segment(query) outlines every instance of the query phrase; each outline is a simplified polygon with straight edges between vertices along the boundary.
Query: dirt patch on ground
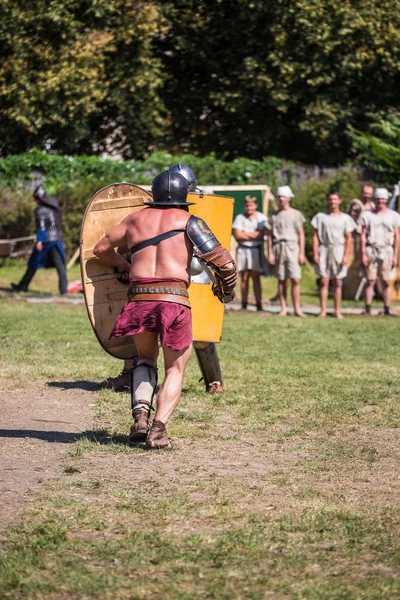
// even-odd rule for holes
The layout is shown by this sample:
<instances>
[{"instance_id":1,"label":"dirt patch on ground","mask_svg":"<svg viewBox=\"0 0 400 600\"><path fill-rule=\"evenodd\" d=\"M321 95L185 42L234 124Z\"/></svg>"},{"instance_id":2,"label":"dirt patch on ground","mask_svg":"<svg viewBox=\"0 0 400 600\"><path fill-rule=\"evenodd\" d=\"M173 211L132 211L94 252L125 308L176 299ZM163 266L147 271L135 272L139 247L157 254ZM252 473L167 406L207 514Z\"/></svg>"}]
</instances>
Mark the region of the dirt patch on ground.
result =
<instances>
[{"instance_id":1,"label":"dirt patch on ground","mask_svg":"<svg viewBox=\"0 0 400 600\"><path fill-rule=\"evenodd\" d=\"M0 469L0 529L17 522L18 518L40 489L45 480L59 476L63 468L60 458L82 434L85 430L90 429L92 422L92 404L95 396L90 391L79 389L64 389L49 385L46 381L34 381L31 386L17 387L10 380L0 379L1 409L0 450L2 459Z\"/></svg>"},{"instance_id":2,"label":"dirt patch on ground","mask_svg":"<svg viewBox=\"0 0 400 600\"><path fill-rule=\"evenodd\" d=\"M276 515L299 513L309 506L322 509L379 510L395 508L400 501L400 430L357 426L339 427L330 431L315 431L281 437L290 430L282 424L271 427L266 434L248 437L245 432L236 431L235 439L223 439L223 423L215 423L208 439L174 439L174 450L166 452L151 452L134 449L125 451L124 442L120 440L120 451L114 444L114 451L96 444L87 452L69 458L67 467L73 470L66 472L65 454L93 427L92 407L96 394L82 386L64 389L53 382L37 381L30 387L14 388L11 383L0 380L0 386L3 421L0 437L2 460L0 471L0 527L16 523L24 510L35 498L45 480L67 475L70 482L83 483L73 489L74 498L84 497L89 502L88 487L91 482L97 486L95 496L104 506L122 501L115 494L115 490L140 489L144 500L168 498L182 493L191 506L229 505L232 515L251 509ZM209 508L205 508L198 521L187 525L189 530L206 531ZM101 423L101 428L107 429L107 423Z\"/></svg>"}]
</instances>

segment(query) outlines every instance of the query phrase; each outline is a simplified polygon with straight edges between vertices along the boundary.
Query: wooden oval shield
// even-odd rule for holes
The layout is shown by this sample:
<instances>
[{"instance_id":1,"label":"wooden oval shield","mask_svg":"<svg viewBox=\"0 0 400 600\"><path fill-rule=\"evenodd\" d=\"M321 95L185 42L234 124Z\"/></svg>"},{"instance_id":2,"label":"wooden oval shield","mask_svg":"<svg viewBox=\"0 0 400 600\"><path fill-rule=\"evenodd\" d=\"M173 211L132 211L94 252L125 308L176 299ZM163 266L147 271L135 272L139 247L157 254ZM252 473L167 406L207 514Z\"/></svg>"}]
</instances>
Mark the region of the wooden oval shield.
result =
<instances>
[{"instance_id":1,"label":"wooden oval shield","mask_svg":"<svg viewBox=\"0 0 400 600\"><path fill-rule=\"evenodd\" d=\"M109 339L114 323L127 299L127 285L119 282L113 268L102 263L93 254L93 248L102 237L121 222L126 216L145 207L144 202L152 199L151 194L139 187L128 183L120 183L107 186L96 193L87 207L83 220L80 243L81 251L81 272L86 305L90 321L100 344L106 352L119 359L129 359L136 355L132 336ZM192 308L193 336L194 341L211 342L219 342L221 338L224 307L212 293L210 279L199 277L193 277L189 290L189 296ZM189 212L205 220L222 245L229 249L233 211L233 198L223 196L211 195L190 194L190 201L197 203L189 207ZM117 250L129 259L129 249L125 247Z\"/></svg>"},{"instance_id":2,"label":"wooden oval shield","mask_svg":"<svg viewBox=\"0 0 400 600\"><path fill-rule=\"evenodd\" d=\"M108 232L115 227L128 215L141 209L145 206L143 201L151 201L152 195L136 185L125 183L118 183L105 187L97 192L88 205L83 220L80 239L80 256L82 283L87 311L91 324L99 342L104 350L116 358L123 359L128 359L135 355L135 351L132 336L120 338L109 339L113 326L127 299L127 284L119 282L113 268L102 263L93 254L93 249L97 242ZM124 254L129 253L129 248L118 248L118 252Z\"/></svg>"}]
</instances>

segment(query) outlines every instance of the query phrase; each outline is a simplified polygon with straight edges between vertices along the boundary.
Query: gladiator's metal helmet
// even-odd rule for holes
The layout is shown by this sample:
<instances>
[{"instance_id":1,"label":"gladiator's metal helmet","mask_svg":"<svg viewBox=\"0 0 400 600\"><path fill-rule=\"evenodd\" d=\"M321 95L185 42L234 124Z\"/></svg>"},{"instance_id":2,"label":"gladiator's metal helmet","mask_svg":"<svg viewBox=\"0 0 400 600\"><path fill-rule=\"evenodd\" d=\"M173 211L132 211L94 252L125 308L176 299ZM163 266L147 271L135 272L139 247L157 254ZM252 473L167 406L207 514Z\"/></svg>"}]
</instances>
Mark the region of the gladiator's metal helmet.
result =
<instances>
[{"instance_id":1,"label":"gladiator's metal helmet","mask_svg":"<svg viewBox=\"0 0 400 600\"><path fill-rule=\"evenodd\" d=\"M177 206L183 207L195 204L191 202L187 202L188 187L188 183L184 176L183 176L178 173L171 173L169 170L157 176L152 183L152 187L153 201L144 202L144 204L152 206L168 206L172 207Z\"/></svg>"},{"instance_id":2,"label":"gladiator's metal helmet","mask_svg":"<svg viewBox=\"0 0 400 600\"><path fill-rule=\"evenodd\" d=\"M45 189L41 183L33 192L33 197L41 203L57 209L59 208L59 203L57 199L53 197L48 195Z\"/></svg>"},{"instance_id":3,"label":"gladiator's metal helmet","mask_svg":"<svg viewBox=\"0 0 400 600\"><path fill-rule=\"evenodd\" d=\"M41 200L46 196L46 192L43 185L41 184L35 188L33 192L33 196L39 200Z\"/></svg>"},{"instance_id":4,"label":"gladiator's metal helmet","mask_svg":"<svg viewBox=\"0 0 400 600\"><path fill-rule=\"evenodd\" d=\"M184 177L188 183L189 187L188 191L193 193L196 189L197 182L194 173L190 167L182 163L178 163L170 168L168 172L174 173L178 173Z\"/></svg>"}]
</instances>

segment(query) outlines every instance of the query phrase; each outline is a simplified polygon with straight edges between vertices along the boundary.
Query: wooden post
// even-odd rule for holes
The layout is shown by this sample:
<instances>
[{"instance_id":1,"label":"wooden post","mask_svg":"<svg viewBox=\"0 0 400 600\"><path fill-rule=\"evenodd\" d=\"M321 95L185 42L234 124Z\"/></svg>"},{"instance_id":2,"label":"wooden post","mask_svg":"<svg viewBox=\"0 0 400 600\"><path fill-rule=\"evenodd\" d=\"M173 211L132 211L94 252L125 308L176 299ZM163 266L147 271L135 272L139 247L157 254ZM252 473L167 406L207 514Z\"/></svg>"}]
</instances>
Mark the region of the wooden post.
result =
<instances>
[{"instance_id":1,"label":"wooden post","mask_svg":"<svg viewBox=\"0 0 400 600\"><path fill-rule=\"evenodd\" d=\"M80 252L80 247L78 247L71 258L67 265L67 270L69 270L75 263L79 256Z\"/></svg>"}]
</instances>

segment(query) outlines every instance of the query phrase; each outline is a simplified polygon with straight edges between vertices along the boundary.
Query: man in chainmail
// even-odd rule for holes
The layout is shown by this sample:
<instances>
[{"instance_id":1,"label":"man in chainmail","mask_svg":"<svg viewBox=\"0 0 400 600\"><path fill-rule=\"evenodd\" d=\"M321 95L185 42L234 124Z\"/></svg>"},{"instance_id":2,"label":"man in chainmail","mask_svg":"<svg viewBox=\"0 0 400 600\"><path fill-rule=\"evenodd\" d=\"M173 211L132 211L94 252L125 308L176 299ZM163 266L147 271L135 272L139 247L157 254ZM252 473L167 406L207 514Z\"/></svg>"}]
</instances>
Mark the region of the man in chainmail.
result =
<instances>
[{"instance_id":1,"label":"man in chainmail","mask_svg":"<svg viewBox=\"0 0 400 600\"><path fill-rule=\"evenodd\" d=\"M68 287L65 260L65 253L62 241L62 218L58 200L48 195L42 185L39 185L33 193L37 206L34 213L36 226L36 243L29 259L26 271L19 284L11 284L13 291L27 291L30 283L38 269L43 268L56 268L58 273L59 283L59 291L61 295L66 295Z\"/></svg>"}]
</instances>

